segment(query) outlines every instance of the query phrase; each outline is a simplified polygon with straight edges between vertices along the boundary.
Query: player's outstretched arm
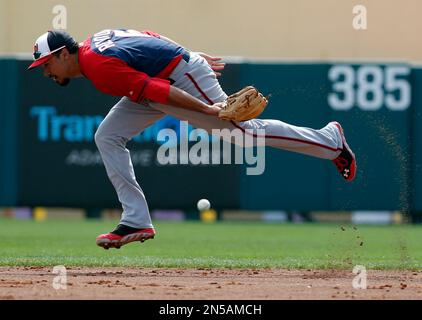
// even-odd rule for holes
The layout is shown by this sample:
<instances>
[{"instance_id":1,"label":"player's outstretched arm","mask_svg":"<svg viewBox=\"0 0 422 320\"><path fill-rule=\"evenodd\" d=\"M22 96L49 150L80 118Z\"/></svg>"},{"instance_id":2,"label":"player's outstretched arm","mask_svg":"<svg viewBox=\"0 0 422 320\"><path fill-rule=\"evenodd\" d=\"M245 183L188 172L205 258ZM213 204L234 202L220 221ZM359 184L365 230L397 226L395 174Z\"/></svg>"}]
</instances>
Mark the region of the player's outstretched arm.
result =
<instances>
[{"instance_id":1,"label":"player's outstretched arm","mask_svg":"<svg viewBox=\"0 0 422 320\"><path fill-rule=\"evenodd\" d=\"M191 110L210 115L218 116L219 112L221 108L218 104L210 106L186 92L174 86L170 86L170 90L168 98L167 103L168 104L175 107L187 109Z\"/></svg>"}]
</instances>

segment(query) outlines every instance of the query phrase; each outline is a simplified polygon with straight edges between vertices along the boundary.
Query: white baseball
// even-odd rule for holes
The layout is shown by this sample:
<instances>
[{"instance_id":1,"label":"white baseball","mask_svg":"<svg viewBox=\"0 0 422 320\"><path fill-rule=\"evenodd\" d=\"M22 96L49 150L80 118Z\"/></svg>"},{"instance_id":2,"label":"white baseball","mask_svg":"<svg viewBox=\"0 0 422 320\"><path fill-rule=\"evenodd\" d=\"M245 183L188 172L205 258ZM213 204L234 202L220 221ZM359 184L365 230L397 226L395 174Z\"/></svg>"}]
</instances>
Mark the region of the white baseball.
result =
<instances>
[{"instance_id":1,"label":"white baseball","mask_svg":"<svg viewBox=\"0 0 422 320\"><path fill-rule=\"evenodd\" d=\"M198 210L202 211L210 209L211 205L209 201L210 200L204 199L200 199L197 204L197 206Z\"/></svg>"}]
</instances>

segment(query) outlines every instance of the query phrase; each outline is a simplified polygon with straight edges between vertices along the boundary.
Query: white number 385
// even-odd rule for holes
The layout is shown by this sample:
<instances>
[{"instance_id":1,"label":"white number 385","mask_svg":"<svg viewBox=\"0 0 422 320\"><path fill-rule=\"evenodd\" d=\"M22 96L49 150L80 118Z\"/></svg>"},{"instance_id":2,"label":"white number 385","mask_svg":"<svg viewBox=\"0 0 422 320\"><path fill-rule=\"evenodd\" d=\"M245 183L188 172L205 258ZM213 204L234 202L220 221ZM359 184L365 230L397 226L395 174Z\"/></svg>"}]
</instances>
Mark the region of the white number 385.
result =
<instances>
[{"instance_id":1,"label":"white number 385","mask_svg":"<svg viewBox=\"0 0 422 320\"><path fill-rule=\"evenodd\" d=\"M411 100L411 86L409 82L406 78L410 73L410 68L406 66L387 66L383 68L379 66L369 65L365 65L355 69L349 65L335 65L329 69L328 77L332 84L332 92L328 96L328 104L335 110L348 110L355 106L367 111L374 111L379 109L384 105L389 109L395 111L400 111L405 110L410 106Z\"/></svg>"}]
</instances>

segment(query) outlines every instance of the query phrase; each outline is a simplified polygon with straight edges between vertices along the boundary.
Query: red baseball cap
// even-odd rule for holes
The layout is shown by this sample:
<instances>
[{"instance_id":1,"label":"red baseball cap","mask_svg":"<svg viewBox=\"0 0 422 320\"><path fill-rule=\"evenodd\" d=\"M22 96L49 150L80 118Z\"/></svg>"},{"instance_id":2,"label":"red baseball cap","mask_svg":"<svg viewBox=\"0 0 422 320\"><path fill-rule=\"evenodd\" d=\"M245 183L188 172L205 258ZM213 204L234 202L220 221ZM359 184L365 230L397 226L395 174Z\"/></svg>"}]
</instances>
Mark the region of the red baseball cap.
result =
<instances>
[{"instance_id":1,"label":"red baseball cap","mask_svg":"<svg viewBox=\"0 0 422 320\"><path fill-rule=\"evenodd\" d=\"M49 31L40 36L36 41L34 48L33 57L35 61L28 67L28 70L32 69L47 62L52 56L52 54L66 47L70 47L77 42L66 32L61 30L55 30L53 31Z\"/></svg>"}]
</instances>

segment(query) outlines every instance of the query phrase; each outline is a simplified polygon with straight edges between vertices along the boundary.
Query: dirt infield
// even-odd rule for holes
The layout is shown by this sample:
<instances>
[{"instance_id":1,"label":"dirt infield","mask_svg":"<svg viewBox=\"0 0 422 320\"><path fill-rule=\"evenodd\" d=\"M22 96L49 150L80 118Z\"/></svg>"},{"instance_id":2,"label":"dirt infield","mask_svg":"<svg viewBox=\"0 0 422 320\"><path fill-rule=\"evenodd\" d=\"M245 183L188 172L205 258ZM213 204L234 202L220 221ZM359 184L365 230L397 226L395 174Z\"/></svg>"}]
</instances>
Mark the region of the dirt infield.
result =
<instances>
[{"instance_id":1,"label":"dirt infield","mask_svg":"<svg viewBox=\"0 0 422 320\"><path fill-rule=\"evenodd\" d=\"M353 289L352 282L356 275L347 270L296 270L274 269L200 269L104 268L66 268L66 289L53 289L60 283L52 268L42 267L0 267L0 299L99 299L198 300L244 300L331 299L422 299L422 271L383 271L367 270L367 289Z\"/></svg>"}]
</instances>

